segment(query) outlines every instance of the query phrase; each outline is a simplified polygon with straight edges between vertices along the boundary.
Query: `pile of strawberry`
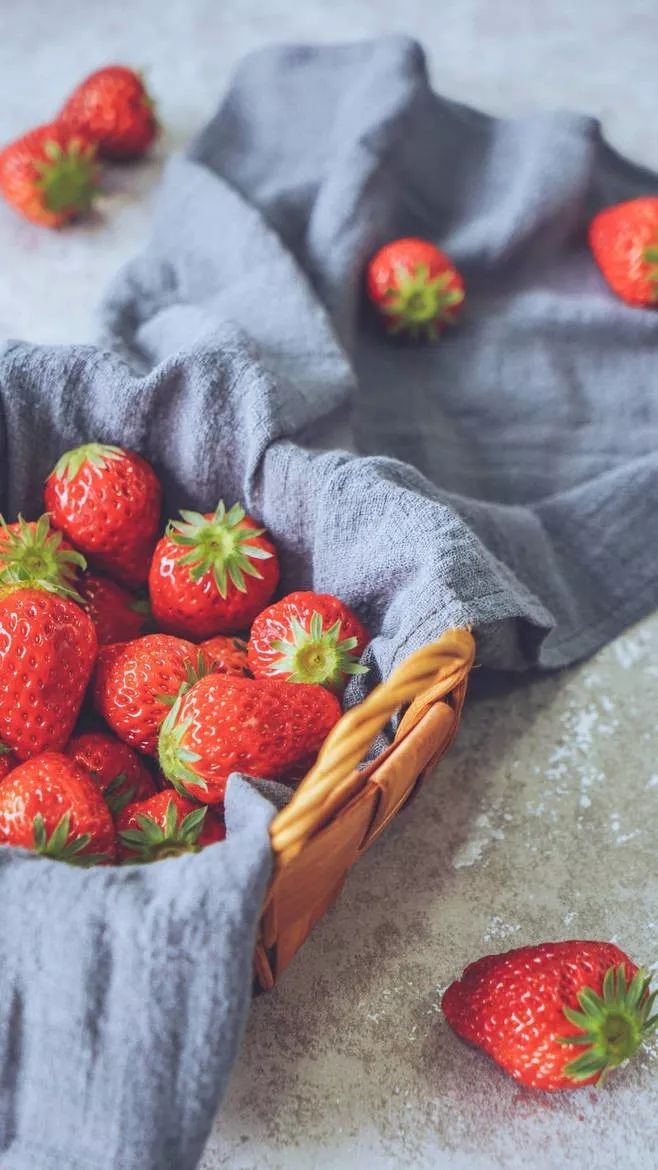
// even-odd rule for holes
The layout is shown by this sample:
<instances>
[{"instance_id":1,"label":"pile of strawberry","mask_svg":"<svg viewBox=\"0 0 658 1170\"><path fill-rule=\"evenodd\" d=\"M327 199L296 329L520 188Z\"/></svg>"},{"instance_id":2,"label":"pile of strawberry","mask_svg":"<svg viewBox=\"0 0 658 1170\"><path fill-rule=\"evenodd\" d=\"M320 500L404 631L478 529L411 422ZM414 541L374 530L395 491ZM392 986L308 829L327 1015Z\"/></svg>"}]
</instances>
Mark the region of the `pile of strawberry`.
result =
<instances>
[{"instance_id":1,"label":"pile of strawberry","mask_svg":"<svg viewBox=\"0 0 658 1170\"><path fill-rule=\"evenodd\" d=\"M154 105L139 74L126 66L114 65L97 70L76 87L54 120L27 132L0 151L0 192L15 210L31 221L47 227L56 228L88 213L99 188L100 160L129 161L141 157L155 140L159 130Z\"/></svg>"},{"instance_id":2,"label":"pile of strawberry","mask_svg":"<svg viewBox=\"0 0 658 1170\"><path fill-rule=\"evenodd\" d=\"M53 858L84 865L151 860L197 850L224 837L223 803L228 776L235 771L293 784L305 774L341 713L340 696L349 678L366 670L358 661L370 637L355 613L333 595L299 591L272 602L280 578L277 550L262 528L237 504L227 510L221 501L213 513L184 511L161 532L162 489L154 469L138 454L110 445L90 443L63 454L45 483L45 514L35 521L0 522L0 843L23 846Z\"/></svg>"}]
</instances>

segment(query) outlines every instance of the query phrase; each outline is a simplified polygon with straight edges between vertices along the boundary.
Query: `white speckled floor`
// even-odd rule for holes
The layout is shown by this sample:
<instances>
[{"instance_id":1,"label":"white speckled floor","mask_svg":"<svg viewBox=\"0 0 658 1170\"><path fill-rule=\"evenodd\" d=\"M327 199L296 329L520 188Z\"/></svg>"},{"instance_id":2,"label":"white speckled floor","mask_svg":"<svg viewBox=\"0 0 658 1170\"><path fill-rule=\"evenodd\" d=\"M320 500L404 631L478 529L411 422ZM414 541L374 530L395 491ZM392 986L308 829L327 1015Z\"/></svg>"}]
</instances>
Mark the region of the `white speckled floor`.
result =
<instances>
[{"instance_id":1,"label":"white speckled floor","mask_svg":"<svg viewBox=\"0 0 658 1170\"><path fill-rule=\"evenodd\" d=\"M484 951L551 937L611 937L646 965L658 964L658 887L655 825L658 821L658 761L653 747L658 702L658 619L653 617L580 669L470 704L460 741L438 776L354 872L339 903L304 949L275 992L256 1001L229 1096L207 1148L202 1170L527 1170L651 1170L658 1141L657 1048L611 1081L609 1090L546 1098L526 1094L448 1032L437 1009L441 990L464 964ZM168 133L153 161L112 174L97 220L68 233L50 235L23 223L0 206L0 335L43 341L80 341L94 338L93 308L108 279L142 242L162 157L196 131L215 105L240 54L269 40L348 40L388 31L408 31L425 41L437 89L497 113L560 105L600 116L613 143L639 160L658 167L655 115L658 8L653 0L546 1L539 6L519 0L306 0L184 0L101 3L96 0L4 0L0 46L0 141L9 138L55 111L73 80L110 58L146 67Z\"/></svg>"}]
</instances>

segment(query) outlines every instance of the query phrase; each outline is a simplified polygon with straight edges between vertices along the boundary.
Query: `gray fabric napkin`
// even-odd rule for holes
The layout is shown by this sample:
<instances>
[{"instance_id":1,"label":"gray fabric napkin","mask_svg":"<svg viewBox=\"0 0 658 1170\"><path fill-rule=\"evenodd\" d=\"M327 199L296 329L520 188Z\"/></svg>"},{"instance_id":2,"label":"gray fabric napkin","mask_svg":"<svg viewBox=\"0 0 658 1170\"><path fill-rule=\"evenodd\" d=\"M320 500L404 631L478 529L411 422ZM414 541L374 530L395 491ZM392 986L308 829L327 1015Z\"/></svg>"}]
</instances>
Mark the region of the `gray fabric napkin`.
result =
<instances>
[{"instance_id":1,"label":"gray fabric napkin","mask_svg":"<svg viewBox=\"0 0 658 1170\"><path fill-rule=\"evenodd\" d=\"M187 154L168 166L149 246L116 280L102 311L106 349L9 345L0 359L0 502L5 513L38 513L42 478L64 448L92 438L136 447L154 462L166 485L167 508L240 500L268 526L282 553L283 589L312 587L340 594L371 626L370 674L349 684L349 704L408 654L452 624L475 624L481 661L492 667L560 666L592 651L657 603L657 401L654 388L658 314L622 306L606 288L587 250L586 225L597 208L642 192L658 193L658 179L615 155L591 119L547 114L504 123L438 98L429 89L421 49L402 37L337 48L278 48L252 56L243 64L221 109ZM270 863L267 824L273 807L238 780L229 789L229 840L198 855L149 867L84 873L9 850L0 853L0 1164L11 1170L189 1170L196 1162L228 1075L247 1008L253 939ZM462 322L434 348L391 344L362 303L364 261L386 239L414 234L432 238L454 258L468 282Z\"/></svg>"}]
</instances>

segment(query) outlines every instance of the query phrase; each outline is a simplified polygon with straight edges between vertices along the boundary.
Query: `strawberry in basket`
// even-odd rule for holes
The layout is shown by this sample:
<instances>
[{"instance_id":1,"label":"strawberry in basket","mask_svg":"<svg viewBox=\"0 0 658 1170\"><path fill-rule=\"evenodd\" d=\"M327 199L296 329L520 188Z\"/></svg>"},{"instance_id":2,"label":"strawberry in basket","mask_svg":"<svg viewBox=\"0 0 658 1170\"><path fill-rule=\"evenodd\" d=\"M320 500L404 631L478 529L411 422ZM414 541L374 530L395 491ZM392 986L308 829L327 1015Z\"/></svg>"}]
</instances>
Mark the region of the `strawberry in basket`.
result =
<instances>
[{"instance_id":1,"label":"strawberry in basket","mask_svg":"<svg viewBox=\"0 0 658 1170\"><path fill-rule=\"evenodd\" d=\"M12 583L29 584L69 596L78 601L78 573L86 568L86 561L80 553L74 550L58 531L51 526L49 516L45 514L36 521L25 521L20 515L16 522L9 524L0 515L0 583Z\"/></svg>"},{"instance_id":2,"label":"strawberry in basket","mask_svg":"<svg viewBox=\"0 0 658 1170\"><path fill-rule=\"evenodd\" d=\"M451 260L431 242L417 238L403 238L388 243L373 256L367 267L367 290L370 300L382 318L389 333L409 336L414 339L436 340L444 327L453 323L461 311L465 295L463 279Z\"/></svg>"},{"instance_id":3,"label":"strawberry in basket","mask_svg":"<svg viewBox=\"0 0 658 1170\"><path fill-rule=\"evenodd\" d=\"M139 73L125 66L115 65L104 67L89 75L71 94L59 115L58 122L72 132L80 132L97 144L100 156L112 160L131 160L142 156L153 142L158 132L158 125L152 100Z\"/></svg>"},{"instance_id":4,"label":"strawberry in basket","mask_svg":"<svg viewBox=\"0 0 658 1170\"><path fill-rule=\"evenodd\" d=\"M119 644L100 648L94 682L94 703L97 711L121 740L142 752L156 755L160 726L181 690L187 689L212 668L199 647L187 641L165 634L148 634L128 644Z\"/></svg>"},{"instance_id":5,"label":"strawberry in basket","mask_svg":"<svg viewBox=\"0 0 658 1170\"><path fill-rule=\"evenodd\" d=\"M213 803L224 800L226 783L231 772L239 771L265 779L289 780L298 778L313 761L326 737L341 715L341 707L336 697L323 687L305 684L293 684L273 679L253 679L212 674L202 679L177 699L162 726L159 739L159 761L165 776L178 791L197 800Z\"/></svg>"},{"instance_id":6,"label":"strawberry in basket","mask_svg":"<svg viewBox=\"0 0 658 1170\"><path fill-rule=\"evenodd\" d=\"M95 625L99 645L130 641L137 638L143 631L150 619L150 607L147 601L138 599L109 578L85 572L78 583L78 590Z\"/></svg>"},{"instance_id":7,"label":"strawberry in basket","mask_svg":"<svg viewBox=\"0 0 658 1170\"><path fill-rule=\"evenodd\" d=\"M288 595L261 612L252 625L248 649L249 666L255 677L276 677L298 683L320 684L340 693L351 676L366 673L368 668L358 662L368 643L370 635L358 618L346 605L333 595L299 591Z\"/></svg>"},{"instance_id":8,"label":"strawberry in basket","mask_svg":"<svg viewBox=\"0 0 658 1170\"><path fill-rule=\"evenodd\" d=\"M188 800L170 787L145 800L131 804L123 810L117 821L121 861L149 862L200 850L210 844L224 839L226 834L224 824L218 814L206 806L201 806Z\"/></svg>"},{"instance_id":9,"label":"strawberry in basket","mask_svg":"<svg viewBox=\"0 0 658 1170\"><path fill-rule=\"evenodd\" d=\"M448 987L441 1003L447 1021L459 1036L486 1051L504 1070L523 1085L546 1090L567 1089L602 1081L609 1070L629 1059L658 1026L658 1015L651 1015L657 992L650 993L648 978L617 946L607 943L577 940L523 947L502 954L485 956L466 968L461 978Z\"/></svg>"},{"instance_id":10,"label":"strawberry in basket","mask_svg":"<svg viewBox=\"0 0 658 1170\"><path fill-rule=\"evenodd\" d=\"M248 663L248 647L245 641L237 637L224 635L217 635L199 644L199 648L210 668L210 672L251 677L251 673Z\"/></svg>"},{"instance_id":11,"label":"strawberry in basket","mask_svg":"<svg viewBox=\"0 0 658 1170\"><path fill-rule=\"evenodd\" d=\"M608 284L619 297L631 305L654 306L658 303L658 196L644 196L605 209L594 216L589 229L589 240L593 255Z\"/></svg>"},{"instance_id":12,"label":"strawberry in basket","mask_svg":"<svg viewBox=\"0 0 658 1170\"><path fill-rule=\"evenodd\" d=\"M104 732L86 732L72 738L66 748L65 753L87 772L99 789L115 819L126 806L153 796L156 790L151 773L135 751L126 744Z\"/></svg>"},{"instance_id":13,"label":"strawberry in basket","mask_svg":"<svg viewBox=\"0 0 658 1170\"><path fill-rule=\"evenodd\" d=\"M82 132L53 123L35 128L7 145L0 153L0 191L8 203L28 220L46 227L57 228L88 212L98 189L99 169L96 160L96 146L94 141Z\"/></svg>"},{"instance_id":14,"label":"strawberry in basket","mask_svg":"<svg viewBox=\"0 0 658 1170\"><path fill-rule=\"evenodd\" d=\"M170 521L166 533L155 548L149 576L149 587L153 614L158 626L167 632L199 642L221 633L225 634L243 631L271 598L279 579L279 565L275 548L255 521L237 504L227 511L221 500L213 513L181 512L182 521Z\"/></svg>"},{"instance_id":15,"label":"strawberry in basket","mask_svg":"<svg viewBox=\"0 0 658 1170\"><path fill-rule=\"evenodd\" d=\"M112 445L89 442L62 455L46 482L44 497L53 527L61 530L94 567L130 589L146 584L151 556L156 543L160 519L162 491L158 478L148 462L137 454Z\"/></svg>"},{"instance_id":16,"label":"strawberry in basket","mask_svg":"<svg viewBox=\"0 0 658 1170\"><path fill-rule=\"evenodd\" d=\"M82 768L64 755L48 751L14 769L0 785L0 842L33 850L50 858L86 866L114 861L116 852L116 835L110 812L98 788Z\"/></svg>"}]
</instances>

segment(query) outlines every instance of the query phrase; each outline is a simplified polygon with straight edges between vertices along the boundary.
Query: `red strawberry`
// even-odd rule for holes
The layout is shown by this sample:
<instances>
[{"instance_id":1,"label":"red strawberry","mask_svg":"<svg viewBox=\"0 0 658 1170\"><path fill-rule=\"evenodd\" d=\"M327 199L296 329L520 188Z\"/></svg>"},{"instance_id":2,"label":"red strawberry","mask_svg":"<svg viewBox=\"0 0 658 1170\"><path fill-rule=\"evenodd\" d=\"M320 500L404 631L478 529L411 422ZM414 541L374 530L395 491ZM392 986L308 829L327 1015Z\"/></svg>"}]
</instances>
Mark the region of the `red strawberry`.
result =
<instances>
[{"instance_id":1,"label":"red strawberry","mask_svg":"<svg viewBox=\"0 0 658 1170\"><path fill-rule=\"evenodd\" d=\"M622 951L613 944L574 940L519 948L500 955L486 956L466 968L461 979L448 986L441 1005L450 1026L463 1038L484 1049L506 1072L526 1086L548 1090L571 1088L602 1080L607 1071L629 1058L658 1024L658 1016L649 1017L656 993L648 994L648 979Z\"/></svg>"},{"instance_id":2,"label":"red strawberry","mask_svg":"<svg viewBox=\"0 0 658 1170\"><path fill-rule=\"evenodd\" d=\"M19 761L12 751L0 742L0 781L4 780L9 773L18 765Z\"/></svg>"},{"instance_id":3,"label":"red strawberry","mask_svg":"<svg viewBox=\"0 0 658 1170\"><path fill-rule=\"evenodd\" d=\"M121 66L107 66L91 74L70 95L59 116L59 122L71 130L83 132L96 143L102 157L119 160L135 159L144 154L159 132L153 103L139 74L129 68Z\"/></svg>"},{"instance_id":4,"label":"red strawberry","mask_svg":"<svg viewBox=\"0 0 658 1170\"><path fill-rule=\"evenodd\" d=\"M93 668L97 651L97 639L92 621L82 608L69 599L40 589L5 586L0 589L0 738L22 761L46 751L60 751L70 738Z\"/></svg>"},{"instance_id":5,"label":"red strawberry","mask_svg":"<svg viewBox=\"0 0 658 1170\"><path fill-rule=\"evenodd\" d=\"M390 334L406 334L414 338L436 340L442 327L453 322L460 312L465 295L463 279L449 258L430 242L417 238L403 238L391 242L380 249L369 262L367 270L367 289L369 298L382 317Z\"/></svg>"},{"instance_id":6,"label":"red strawberry","mask_svg":"<svg viewBox=\"0 0 658 1170\"><path fill-rule=\"evenodd\" d=\"M115 818L129 804L147 799L155 793L156 789L149 770L136 753L127 745L105 732L87 732L70 739L65 753L88 772L106 800L112 814Z\"/></svg>"},{"instance_id":7,"label":"red strawberry","mask_svg":"<svg viewBox=\"0 0 658 1170\"><path fill-rule=\"evenodd\" d=\"M353 612L334 595L300 591L288 595L261 612L253 623L248 650L249 664L254 677L276 676L297 683L316 683L341 693L350 676L366 673L368 668L357 663L369 641L368 632Z\"/></svg>"},{"instance_id":8,"label":"red strawberry","mask_svg":"<svg viewBox=\"0 0 658 1170\"><path fill-rule=\"evenodd\" d=\"M145 584L159 526L162 492L161 486L151 466L137 454L117 447L96 443L89 443L65 453L60 459L46 482L45 499L53 526L62 531L101 573L105 573L130 589Z\"/></svg>"},{"instance_id":9,"label":"red strawberry","mask_svg":"<svg viewBox=\"0 0 658 1170\"><path fill-rule=\"evenodd\" d=\"M198 852L207 845L223 840L226 834L223 820L212 810L206 806L202 807L186 799L170 787L145 800L131 804L123 810L117 822L119 833L120 851L123 861L149 862L190 852Z\"/></svg>"},{"instance_id":10,"label":"red strawberry","mask_svg":"<svg viewBox=\"0 0 658 1170\"><path fill-rule=\"evenodd\" d=\"M156 755L160 727L181 688L188 688L208 671L208 665L198 647L189 642L168 635L153 634L144 636L128 644L107 646L101 650L94 683L94 701L96 708L118 737L133 747L148 754Z\"/></svg>"},{"instance_id":11,"label":"red strawberry","mask_svg":"<svg viewBox=\"0 0 658 1170\"><path fill-rule=\"evenodd\" d=\"M132 641L141 634L150 617L150 608L147 601L139 600L127 591L108 578L86 573L81 577L78 587L78 591L85 603L96 629L99 645L128 641Z\"/></svg>"},{"instance_id":12,"label":"red strawberry","mask_svg":"<svg viewBox=\"0 0 658 1170\"><path fill-rule=\"evenodd\" d=\"M632 305L655 305L658 301L658 197L644 196L604 209L593 218L589 230L589 241L595 259L609 285L620 298Z\"/></svg>"},{"instance_id":13,"label":"red strawberry","mask_svg":"<svg viewBox=\"0 0 658 1170\"><path fill-rule=\"evenodd\" d=\"M79 599L76 590L76 579L79 571L86 568L85 558L73 549L57 530L51 527L48 515L44 514L36 521L27 522L20 515L16 522L9 524L0 515L0 584L10 583L26 585L42 588Z\"/></svg>"},{"instance_id":14,"label":"red strawberry","mask_svg":"<svg viewBox=\"0 0 658 1170\"><path fill-rule=\"evenodd\" d=\"M159 741L160 765L167 779L183 794L212 803L223 800L228 776L235 771L266 779L289 779L312 762L328 733L341 716L341 709L336 697L322 687L301 684L293 685L277 680L256 680L213 674L201 680L177 700L162 726Z\"/></svg>"},{"instance_id":15,"label":"red strawberry","mask_svg":"<svg viewBox=\"0 0 658 1170\"><path fill-rule=\"evenodd\" d=\"M96 159L96 148L94 142L82 133L73 132L57 124L49 124L34 129L10 143L0 153L0 191L8 203L28 220L46 227L57 228L88 212L97 191L100 172Z\"/></svg>"},{"instance_id":16,"label":"red strawberry","mask_svg":"<svg viewBox=\"0 0 658 1170\"><path fill-rule=\"evenodd\" d=\"M231 636L218 635L201 643L199 647L212 673L219 673L251 677L251 672L248 665L247 654L247 643L241 639Z\"/></svg>"},{"instance_id":17,"label":"red strawberry","mask_svg":"<svg viewBox=\"0 0 658 1170\"><path fill-rule=\"evenodd\" d=\"M97 787L83 769L61 753L47 752L14 769L0 785L0 842L31 849L48 857L81 865L91 865L115 860L116 836L110 812Z\"/></svg>"},{"instance_id":18,"label":"red strawberry","mask_svg":"<svg viewBox=\"0 0 658 1170\"><path fill-rule=\"evenodd\" d=\"M170 521L166 534L156 546L149 575L149 585L153 614L158 625L168 632L200 642L218 633L231 633L243 630L270 599L278 583L279 568L276 550L253 519L237 504L228 511L221 500L214 513L181 512L182 522Z\"/></svg>"}]
</instances>

